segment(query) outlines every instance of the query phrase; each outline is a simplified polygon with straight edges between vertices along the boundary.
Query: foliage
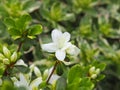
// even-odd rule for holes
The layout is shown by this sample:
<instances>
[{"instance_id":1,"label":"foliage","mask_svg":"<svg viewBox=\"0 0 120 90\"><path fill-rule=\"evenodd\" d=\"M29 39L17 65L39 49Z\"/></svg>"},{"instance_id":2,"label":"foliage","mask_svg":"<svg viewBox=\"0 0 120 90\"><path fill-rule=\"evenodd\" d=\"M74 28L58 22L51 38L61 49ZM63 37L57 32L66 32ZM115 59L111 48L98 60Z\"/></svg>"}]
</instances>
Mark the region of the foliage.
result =
<instances>
[{"instance_id":1,"label":"foliage","mask_svg":"<svg viewBox=\"0 0 120 90\"><path fill-rule=\"evenodd\" d=\"M0 90L7 90L8 88L11 90L120 90L120 48L119 44L120 34L120 0L0 0ZM56 33L53 31L57 30Z\"/></svg>"}]
</instances>

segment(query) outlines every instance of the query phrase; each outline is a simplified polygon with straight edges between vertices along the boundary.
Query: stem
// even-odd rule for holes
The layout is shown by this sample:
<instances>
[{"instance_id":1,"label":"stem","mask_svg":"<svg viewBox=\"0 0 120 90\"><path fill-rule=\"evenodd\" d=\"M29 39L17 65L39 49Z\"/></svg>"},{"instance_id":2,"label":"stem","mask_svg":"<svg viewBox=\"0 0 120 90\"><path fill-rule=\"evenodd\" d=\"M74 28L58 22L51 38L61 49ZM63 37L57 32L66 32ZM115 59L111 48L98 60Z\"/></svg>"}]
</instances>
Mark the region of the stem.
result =
<instances>
[{"instance_id":1,"label":"stem","mask_svg":"<svg viewBox=\"0 0 120 90\"><path fill-rule=\"evenodd\" d=\"M46 82L48 84L49 81L55 70L59 62L57 60L54 65L53 69L48 78Z\"/></svg>"},{"instance_id":2,"label":"stem","mask_svg":"<svg viewBox=\"0 0 120 90\"><path fill-rule=\"evenodd\" d=\"M8 64L3 74L4 75L6 76L10 74L8 71L9 68L13 67L16 62L13 63L12 62L9 66ZM18 46L17 52L19 52L22 46L23 42L21 41Z\"/></svg>"},{"instance_id":3,"label":"stem","mask_svg":"<svg viewBox=\"0 0 120 90\"><path fill-rule=\"evenodd\" d=\"M19 52L22 46L23 43L22 40L19 44L17 51L18 52Z\"/></svg>"}]
</instances>

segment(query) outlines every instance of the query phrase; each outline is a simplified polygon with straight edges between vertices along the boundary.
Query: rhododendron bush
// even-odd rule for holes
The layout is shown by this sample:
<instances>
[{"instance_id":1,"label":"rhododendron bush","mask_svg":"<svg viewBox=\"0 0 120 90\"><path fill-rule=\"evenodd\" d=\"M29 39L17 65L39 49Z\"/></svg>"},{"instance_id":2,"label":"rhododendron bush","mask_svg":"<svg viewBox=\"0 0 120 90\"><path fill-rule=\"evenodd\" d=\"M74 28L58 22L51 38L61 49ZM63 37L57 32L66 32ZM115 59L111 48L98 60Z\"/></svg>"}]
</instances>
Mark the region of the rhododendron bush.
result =
<instances>
[{"instance_id":1,"label":"rhododendron bush","mask_svg":"<svg viewBox=\"0 0 120 90\"><path fill-rule=\"evenodd\" d=\"M119 46L120 38L120 0L0 0L0 90L120 90L120 44Z\"/></svg>"}]
</instances>

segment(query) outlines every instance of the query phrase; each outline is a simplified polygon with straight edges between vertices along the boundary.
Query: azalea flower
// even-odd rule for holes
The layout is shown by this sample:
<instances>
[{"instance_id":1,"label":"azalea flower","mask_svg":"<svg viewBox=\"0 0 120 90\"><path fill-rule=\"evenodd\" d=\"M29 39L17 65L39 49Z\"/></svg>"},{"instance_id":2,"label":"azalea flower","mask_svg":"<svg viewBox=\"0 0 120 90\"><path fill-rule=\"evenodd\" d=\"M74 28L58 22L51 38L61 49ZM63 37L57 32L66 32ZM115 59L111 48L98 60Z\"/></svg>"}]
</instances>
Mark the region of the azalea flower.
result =
<instances>
[{"instance_id":1,"label":"azalea flower","mask_svg":"<svg viewBox=\"0 0 120 90\"><path fill-rule=\"evenodd\" d=\"M26 74L19 73L18 77L19 79L19 80L15 77L13 77L11 78L14 83L15 86L18 87L22 87L22 86L26 88L26 90L38 90L38 86L42 83L42 80L41 73L38 67L37 67L33 64L28 68L30 68L30 72ZM15 65L19 66L20 65L27 67L28 67L28 65L24 63L25 62L21 59L17 61ZM37 77L37 78L32 81L31 82L32 75L33 71L34 73Z\"/></svg>"},{"instance_id":2,"label":"azalea flower","mask_svg":"<svg viewBox=\"0 0 120 90\"><path fill-rule=\"evenodd\" d=\"M37 90L39 85L42 83L42 77L39 77L32 81L32 83L29 79L28 81L24 74L20 73L19 75L19 79L18 81L16 77L13 77L12 80L13 81L15 86L18 87L24 87L28 90Z\"/></svg>"},{"instance_id":3,"label":"azalea flower","mask_svg":"<svg viewBox=\"0 0 120 90\"><path fill-rule=\"evenodd\" d=\"M66 53L70 54L71 55L76 55L77 57L78 53L79 55L80 49L78 48L70 42L68 41L70 41L70 37L71 37L69 33L67 32L62 33L62 32L57 29L55 29L53 30L51 35L53 43L52 41L52 43L44 44L42 45L42 49L45 51L53 53L51 52L55 52L55 55L58 60L63 61L65 59L66 55Z\"/></svg>"}]
</instances>

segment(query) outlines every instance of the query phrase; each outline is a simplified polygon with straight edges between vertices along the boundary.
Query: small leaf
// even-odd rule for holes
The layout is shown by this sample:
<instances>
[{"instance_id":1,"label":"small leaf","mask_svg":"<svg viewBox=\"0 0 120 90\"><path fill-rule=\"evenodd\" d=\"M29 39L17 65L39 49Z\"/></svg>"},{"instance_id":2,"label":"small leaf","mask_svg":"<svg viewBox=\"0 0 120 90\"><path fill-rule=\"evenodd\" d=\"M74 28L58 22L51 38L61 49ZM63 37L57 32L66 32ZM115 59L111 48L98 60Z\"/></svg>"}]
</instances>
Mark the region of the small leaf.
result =
<instances>
[{"instance_id":1,"label":"small leaf","mask_svg":"<svg viewBox=\"0 0 120 90\"><path fill-rule=\"evenodd\" d=\"M10 18L6 18L4 21L5 25L8 27L15 27L15 21L14 20Z\"/></svg>"},{"instance_id":2,"label":"small leaf","mask_svg":"<svg viewBox=\"0 0 120 90\"><path fill-rule=\"evenodd\" d=\"M79 77L80 79L83 73L83 70L82 70L80 65L76 65L72 67L69 72L68 77L68 83L73 83L77 81L78 81ZM74 77L74 78L73 79L73 77Z\"/></svg>"},{"instance_id":3,"label":"small leaf","mask_svg":"<svg viewBox=\"0 0 120 90\"><path fill-rule=\"evenodd\" d=\"M31 16L27 14L22 16L16 20L16 25L17 29L21 30L21 32L24 32L25 31L27 26L30 22L32 18L31 17Z\"/></svg>"},{"instance_id":4,"label":"small leaf","mask_svg":"<svg viewBox=\"0 0 120 90\"><path fill-rule=\"evenodd\" d=\"M37 38L34 36L26 36L31 39Z\"/></svg>"},{"instance_id":5,"label":"small leaf","mask_svg":"<svg viewBox=\"0 0 120 90\"><path fill-rule=\"evenodd\" d=\"M10 35L15 36L20 36L21 35L20 31L14 28L13 28L9 29L9 31Z\"/></svg>"},{"instance_id":6,"label":"small leaf","mask_svg":"<svg viewBox=\"0 0 120 90\"><path fill-rule=\"evenodd\" d=\"M40 34L42 31L42 26L40 25L35 25L31 27L29 31L29 35L32 36Z\"/></svg>"},{"instance_id":7,"label":"small leaf","mask_svg":"<svg viewBox=\"0 0 120 90\"><path fill-rule=\"evenodd\" d=\"M61 78L58 79L56 83L56 89L54 90L66 90L66 88L67 84L65 79L61 77Z\"/></svg>"},{"instance_id":8,"label":"small leaf","mask_svg":"<svg viewBox=\"0 0 120 90\"><path fill-rule=\"evenodd\" d=\"M28 12L32 12L40 7L40 3L42 2L38 1L31 1L27 0L27 2L26 0L23 6L23 10L24 10Z\"/></svg>"},{"instance_id":9,"label":"small leaf","mask_svg":"<svg viewBox=\"0 0 120 90\"><path fill-rule=\"evenodd\" d=\"M63 67L64 67L62 63L61 63L57 66L56 73L61 76L63 73Z\"/></svg>"}]
</instances>

